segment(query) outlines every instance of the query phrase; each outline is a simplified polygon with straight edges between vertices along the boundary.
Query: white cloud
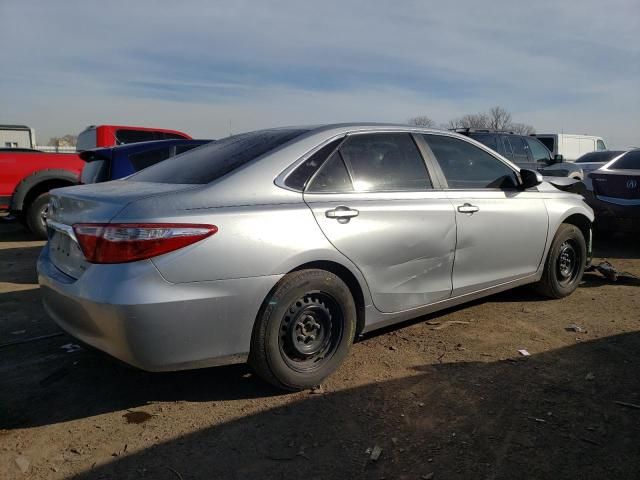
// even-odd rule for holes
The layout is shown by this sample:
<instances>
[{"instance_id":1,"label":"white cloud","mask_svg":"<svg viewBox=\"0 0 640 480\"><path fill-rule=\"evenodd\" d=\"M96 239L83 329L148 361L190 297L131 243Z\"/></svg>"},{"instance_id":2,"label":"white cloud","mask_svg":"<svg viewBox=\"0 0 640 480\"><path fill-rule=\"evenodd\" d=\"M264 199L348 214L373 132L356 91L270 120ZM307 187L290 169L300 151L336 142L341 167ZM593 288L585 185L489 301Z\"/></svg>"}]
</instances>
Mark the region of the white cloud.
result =
<instances>
[{"instance_id":1,"label":"white cloud","mask_svg":"<svg viewBox=\"0 0 640 480\"><path fill-rule=\"evenodd\" d=\"M556 2L552 1L443 2L327 1L320 3L287 0L264 2L159 1L61 2L5 0L0 4L1 122L25 122L37 129L41 137L78 131L89 123L122 122L182 128L198 136L219 136L227 133L230 119L234 132L269 125L355 120L402 121L416 114L427 114L439 121L499 104L513 111L516 121L534 124L539 131L587 131L605 136L613 146L640 144L640 46L636 40L640 24L640 3L634 0Z\"/></svg>"}]
</instances>

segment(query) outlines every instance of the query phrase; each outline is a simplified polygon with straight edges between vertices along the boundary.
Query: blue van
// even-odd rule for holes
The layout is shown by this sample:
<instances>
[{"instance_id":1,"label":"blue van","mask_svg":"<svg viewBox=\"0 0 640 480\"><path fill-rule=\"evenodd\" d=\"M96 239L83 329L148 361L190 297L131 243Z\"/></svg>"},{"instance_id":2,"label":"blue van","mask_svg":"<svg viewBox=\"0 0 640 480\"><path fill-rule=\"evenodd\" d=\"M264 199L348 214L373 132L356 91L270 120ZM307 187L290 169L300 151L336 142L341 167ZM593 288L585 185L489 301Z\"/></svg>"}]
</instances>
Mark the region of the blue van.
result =
<instances>
[{"instance_id":1,"label":"blue van","mask_svg":"<svg viewBox=\"0 0 640 480\"><path fill-rule=\"evenodd\" d=\"M122 178L162 161L213 141L214 140L200 140L170 139L135 143L111 147L83 151L79 154L81 159L86 162L81 174L80 182L84 184L104 182Z\"/></svg>"}]
</instances>

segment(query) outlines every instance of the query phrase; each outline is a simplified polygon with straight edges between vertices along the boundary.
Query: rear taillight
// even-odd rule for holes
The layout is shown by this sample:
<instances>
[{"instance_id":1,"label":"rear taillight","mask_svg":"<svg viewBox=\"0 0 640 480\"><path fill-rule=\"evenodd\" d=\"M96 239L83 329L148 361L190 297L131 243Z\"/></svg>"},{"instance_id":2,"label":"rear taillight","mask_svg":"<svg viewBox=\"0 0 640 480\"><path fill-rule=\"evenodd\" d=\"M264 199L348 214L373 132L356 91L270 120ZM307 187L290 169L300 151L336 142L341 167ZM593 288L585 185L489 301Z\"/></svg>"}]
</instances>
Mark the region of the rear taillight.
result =
<instances>
[{"instance_id":1,"label":"rear taillight","mask_svg":"<svg viewBox=\"0 0 640 480\"><path fill-rule=\"evenodd\" d=\"M219 229L213 225L191 224L171 224L123 223L121 224L77 224L73 226L76 237L86 259L92 263L123 263L146 259L173 251L195 243L216 233Z\"/></svg>"}]
</instances>

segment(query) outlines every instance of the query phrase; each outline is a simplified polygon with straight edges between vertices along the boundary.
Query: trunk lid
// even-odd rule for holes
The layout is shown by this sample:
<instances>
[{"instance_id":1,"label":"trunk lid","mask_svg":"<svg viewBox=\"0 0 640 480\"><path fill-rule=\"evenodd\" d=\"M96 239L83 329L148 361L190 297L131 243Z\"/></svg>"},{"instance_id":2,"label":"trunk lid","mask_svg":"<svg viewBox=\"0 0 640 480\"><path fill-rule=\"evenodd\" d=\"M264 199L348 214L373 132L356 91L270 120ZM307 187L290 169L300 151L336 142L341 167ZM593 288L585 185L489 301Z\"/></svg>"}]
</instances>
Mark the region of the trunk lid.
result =
<instances>
[{"instance_id":1,"label":"trunk lid","mask_svg":"<svg viewBox=\"0 0 640 480\"><path fill-rule=\"evenodd\" d=\"M108 223L129 204L142 199L167 194L186 189L193 188L193 185L148 183L125 181L116 181L98 184L83 185L52 190L50 194L48 221L49 252L52 263L61 271L74 278L79 278L89 265L81 251L74 234L72 226L78 223Z\"/></svg>"},{"instance_id":2,"label":"trunk lid","mask_svg":"<svg viewBox=\"0 0 640 480\"><path fill-rule=\"evenodd\" d=\"M626 170L624 171L595 171L590 174L593 184L594 193L599 196L629 200L636 200L640 199L640 171L634 171Z\"/></svg>"}]
</instances>

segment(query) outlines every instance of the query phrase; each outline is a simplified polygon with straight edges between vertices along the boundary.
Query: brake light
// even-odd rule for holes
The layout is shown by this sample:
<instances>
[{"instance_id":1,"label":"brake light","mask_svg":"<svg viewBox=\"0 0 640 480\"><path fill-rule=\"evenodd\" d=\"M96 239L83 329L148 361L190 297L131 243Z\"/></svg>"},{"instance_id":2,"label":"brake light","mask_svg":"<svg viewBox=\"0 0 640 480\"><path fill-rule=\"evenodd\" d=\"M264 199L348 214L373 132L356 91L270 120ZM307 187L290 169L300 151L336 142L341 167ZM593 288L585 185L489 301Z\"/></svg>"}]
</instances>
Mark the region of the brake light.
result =
<instances>
[{"instance_id":1,"label":"brake light","mask_svg":"<svg viewBox=\"0 0 640 480\"><path fill-rule=\"evenodd\" d=\"M195 243L216 233L219 229L214 225L192 224L122 223L118 224L77 224L73 226L76 237L84 255L90 263L124 263L150 258L176 250Z\"/></svg>"}]
</instances>

